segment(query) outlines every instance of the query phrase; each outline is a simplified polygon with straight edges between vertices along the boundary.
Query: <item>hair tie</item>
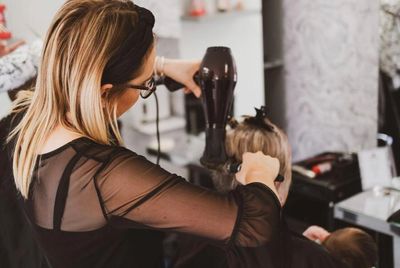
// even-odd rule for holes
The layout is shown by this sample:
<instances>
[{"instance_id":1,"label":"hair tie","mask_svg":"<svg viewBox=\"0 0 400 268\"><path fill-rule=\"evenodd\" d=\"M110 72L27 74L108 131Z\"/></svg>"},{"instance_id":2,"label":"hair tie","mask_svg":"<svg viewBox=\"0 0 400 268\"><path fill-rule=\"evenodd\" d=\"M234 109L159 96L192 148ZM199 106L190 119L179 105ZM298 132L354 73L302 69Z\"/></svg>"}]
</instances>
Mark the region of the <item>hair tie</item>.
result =
<instances>
[{"instance_id":1,"label":"hair tie","mask_svg":"<svg viewBox=\"0 0 400 268\"><path fill-rule=\"evenodd\" d=\"M262 106L258 109L259 108L255 108L256 112L256 115L253 117L247 117L244 121L245 123L259 127L271 132L274 132L274 126L273 126L266 121L265 119L267 119L267 110L266 106Z\"/></svg>"}]
</instances>

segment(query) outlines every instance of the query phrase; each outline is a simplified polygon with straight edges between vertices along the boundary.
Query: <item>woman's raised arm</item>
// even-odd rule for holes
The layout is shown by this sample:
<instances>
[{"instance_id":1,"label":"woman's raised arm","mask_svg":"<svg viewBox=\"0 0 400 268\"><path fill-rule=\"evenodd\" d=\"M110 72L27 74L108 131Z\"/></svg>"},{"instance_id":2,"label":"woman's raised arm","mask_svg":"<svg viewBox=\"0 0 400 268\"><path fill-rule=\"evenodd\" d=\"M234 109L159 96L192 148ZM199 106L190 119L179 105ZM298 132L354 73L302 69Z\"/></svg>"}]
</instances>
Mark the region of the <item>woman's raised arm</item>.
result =
<instances>
[{"instance_id":1,"label":"woman's raised arm","mask_svg":"<svg viewBox=\"0 0 400 268\"><path fill-rule=\"evenodd\" d=\"M276 168L276 163L270 166L272 170L267 175L259 174L258 178L253 179L259 182L253 182L247 177L247 185L241 186L227 194L222 194L192 185L183 179L166 171L160 167L137 155L125 149L113 158L95 178L104 214L112 224L128 227L142 227L169 230L192 234L238 246L257 246L267 243L277 231L280 215L280 204L273 185L273 181L278 172L279 164ZM268 166L269 164L258 154L251 154L253 162L255 157ZM263 183L264 178L270 180L270 187Z\"/></svg>"}]
</instances>

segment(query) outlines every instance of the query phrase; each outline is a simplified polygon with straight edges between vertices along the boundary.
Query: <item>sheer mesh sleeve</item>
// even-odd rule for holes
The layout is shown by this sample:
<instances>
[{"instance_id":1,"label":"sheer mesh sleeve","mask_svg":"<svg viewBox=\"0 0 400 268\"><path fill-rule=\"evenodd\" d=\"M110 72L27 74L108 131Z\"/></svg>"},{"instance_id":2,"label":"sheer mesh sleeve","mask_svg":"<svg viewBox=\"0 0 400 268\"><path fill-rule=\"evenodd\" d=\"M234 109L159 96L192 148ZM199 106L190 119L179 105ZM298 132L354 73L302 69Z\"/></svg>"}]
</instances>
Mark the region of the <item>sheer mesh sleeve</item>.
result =
<instances>
[{"instance_id":1,"label":"sheer mesh sleeve","mask_svg":"<svg viewBox=\"0 0 400 268\"><path fill-rule=\"evenodd\" d=\"M192 185L180 177L169 173L146 159L129 151L123 151L109 162L96 177L96 183L105 216L115 224L128 227L137 226L170 230L192 234L241 246L256 246L268 242L278 227L280 208L278 199L269 188L259 183L255 183L240 187L228 194L222 194Z\"/></svg>"}]
</instances>

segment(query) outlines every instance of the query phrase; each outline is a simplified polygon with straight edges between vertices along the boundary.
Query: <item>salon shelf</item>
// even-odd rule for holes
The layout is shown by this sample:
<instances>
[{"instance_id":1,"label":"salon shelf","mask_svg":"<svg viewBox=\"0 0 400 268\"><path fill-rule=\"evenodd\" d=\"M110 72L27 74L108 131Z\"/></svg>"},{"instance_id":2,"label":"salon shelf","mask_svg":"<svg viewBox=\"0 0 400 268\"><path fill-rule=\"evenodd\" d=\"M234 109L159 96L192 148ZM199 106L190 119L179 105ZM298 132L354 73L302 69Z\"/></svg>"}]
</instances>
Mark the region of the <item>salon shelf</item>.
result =
<instances>
[{"instance_id":1,"label":"salon shelf","mask_svg":"<svg viewBox=\"0 0 400 268\"><path fill-rule=\"evenodd\" d=\"M236 10L224 12L219 12L211 13L201 16L198 17L186 15L182 16L182 20L184 21L195 22L204 22L212 20L229 19L248 16L257 15L261 15L262 11L259 9L247 9L238 11Z\"/></svg>"},{"instance_id":2,"label":"salon shelf","mask_svg":"<svg viewBox=\"0 0 400 268\"><path fill-rule=\"evenodd\" d=\"M264 70L268 70L277 68L285 66L284 65L283 60L279 59L280 60L269 61L265 62L264 65Z\"/></svg>"}]
</instances>

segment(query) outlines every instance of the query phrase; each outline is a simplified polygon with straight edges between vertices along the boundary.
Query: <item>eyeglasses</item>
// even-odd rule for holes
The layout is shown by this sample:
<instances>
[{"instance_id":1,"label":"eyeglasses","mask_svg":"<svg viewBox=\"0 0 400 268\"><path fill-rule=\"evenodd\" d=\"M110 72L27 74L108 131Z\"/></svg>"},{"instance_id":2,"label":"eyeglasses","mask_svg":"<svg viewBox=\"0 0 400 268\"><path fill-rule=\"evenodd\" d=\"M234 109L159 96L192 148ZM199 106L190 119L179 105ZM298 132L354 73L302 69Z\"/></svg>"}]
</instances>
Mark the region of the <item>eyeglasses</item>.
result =
<instances>
[{"instance_id":1,"label":"eyeglasses","mask_svg":"<svg viewBox=\"0 0 400 268\"><path fill-rule=\"evenodd\" d=\"M126 85L127 87L140 90L140 96L144 99L148 98L156 89L156 83L154 77L151 77L150 79L145 82L141 85L137 85L129 84Z\"/></svg>"}]
</instances>

